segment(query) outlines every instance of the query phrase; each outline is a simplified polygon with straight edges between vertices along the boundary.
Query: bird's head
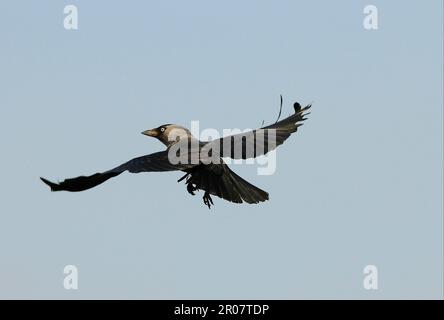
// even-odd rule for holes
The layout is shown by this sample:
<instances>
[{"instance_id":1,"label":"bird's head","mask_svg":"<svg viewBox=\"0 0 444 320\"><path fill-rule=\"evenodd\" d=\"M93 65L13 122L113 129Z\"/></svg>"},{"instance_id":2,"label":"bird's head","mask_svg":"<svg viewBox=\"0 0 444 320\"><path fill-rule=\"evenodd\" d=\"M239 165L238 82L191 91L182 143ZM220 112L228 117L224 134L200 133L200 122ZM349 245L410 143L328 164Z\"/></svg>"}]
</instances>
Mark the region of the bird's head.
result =
<instances>
[{"instance_id":1,"label":"bird's head","mask_svg":"<svg viewBox=\"0 0 444 320\"><path fill-rule=\"evenodd\" d=\"M186 128L178 125L172 124L165 124L153 129L147 130L142 132L142 134L148 136L156 138L160 141L167 146L169 146L174 143L182 139L182 138L186 138L191 137L190 131Z\"/></svg>"}]
</instances>

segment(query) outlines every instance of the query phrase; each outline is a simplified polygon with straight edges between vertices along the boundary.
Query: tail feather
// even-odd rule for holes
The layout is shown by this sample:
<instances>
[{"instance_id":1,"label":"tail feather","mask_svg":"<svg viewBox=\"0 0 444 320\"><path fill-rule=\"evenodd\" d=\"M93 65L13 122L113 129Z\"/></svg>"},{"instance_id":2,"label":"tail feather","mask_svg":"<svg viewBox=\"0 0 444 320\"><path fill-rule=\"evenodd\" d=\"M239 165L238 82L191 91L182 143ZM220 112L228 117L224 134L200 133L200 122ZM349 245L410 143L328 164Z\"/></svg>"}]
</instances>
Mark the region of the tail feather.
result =
<instances>
[{"instance_id":1,"label":"tail feather","mask_svg":"<svg viewBox=\"0 0 444 320\"><path fill-rule=\"evenodd\" d=\"M200 165L188 171L186 183L188 186L192 185L191 189L196 190L202 190L231 202L238 203L246 202L251 204L265 201L269 199L268 193L251 184L233 172L226 164L218 165L211 164L209 165Z\"/></svg>"},{"instance_id":2,"label":"tail feather","mask_svg":"<svg viewBox=\"0 0 444 320\"><path fill-rule=\"evenodd\" d=\"M265 191L253 185L242 178L235 173L231 169L230 172L231 179L241 197L245 202L250 203L257 203L269 200L269 194Z\"/></svg>"}]
</instances>

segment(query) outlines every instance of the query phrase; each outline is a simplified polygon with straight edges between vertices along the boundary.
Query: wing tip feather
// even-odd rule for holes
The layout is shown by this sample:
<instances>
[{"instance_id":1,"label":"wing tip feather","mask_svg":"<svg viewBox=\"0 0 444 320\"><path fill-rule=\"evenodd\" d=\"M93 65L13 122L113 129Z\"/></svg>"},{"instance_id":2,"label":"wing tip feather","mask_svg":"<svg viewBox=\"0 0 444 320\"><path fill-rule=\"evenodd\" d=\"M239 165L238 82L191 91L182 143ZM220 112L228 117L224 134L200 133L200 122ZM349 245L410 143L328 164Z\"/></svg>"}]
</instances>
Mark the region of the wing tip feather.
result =
<instances>
[{"instance_id":1,"label":"wing tip feather","mask_svg":"<svg viewBox=\"0 0 444 320\"><path fill-rule=\"evenodd\" d=\"M53 191L58 191L60 190L60 186L59 185L48 180L42 177L40 177L40 180L50 187L50 189L53 193Z\"/></svg>"}]
</instances>

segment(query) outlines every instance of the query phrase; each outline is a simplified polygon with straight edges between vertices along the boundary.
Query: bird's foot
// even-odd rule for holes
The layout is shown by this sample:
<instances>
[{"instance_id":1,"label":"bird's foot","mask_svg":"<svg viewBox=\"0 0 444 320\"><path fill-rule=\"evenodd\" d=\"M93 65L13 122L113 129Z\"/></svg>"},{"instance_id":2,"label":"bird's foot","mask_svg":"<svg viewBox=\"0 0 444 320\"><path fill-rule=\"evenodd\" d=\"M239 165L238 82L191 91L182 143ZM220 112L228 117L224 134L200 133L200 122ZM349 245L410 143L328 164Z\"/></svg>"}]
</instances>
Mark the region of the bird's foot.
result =
<instances>
[{"instance_id":1,"label":"bird's foot","mask_svg":"<svg viewBox=\"0 0 444 320\"><path fill-rule=\"evenodd\" d=\"M213 202L211 197L209 193L207 192L206 191L203 197L204 204L208 206L209 210L211 207L212 204L213 206Z\"/></svg>"},{"instance_id":2,"label":"bird's foot","mask_svg":"<svg viewBox=\"0 0 444 320\"><path fill-rule=\"evenodd\" d=\"M198 190L198 188L194 185L192 183L188 183L190 184L187 184L187 190L191 195L195 195L194 191Z\"/></svg>"}]
</instances>

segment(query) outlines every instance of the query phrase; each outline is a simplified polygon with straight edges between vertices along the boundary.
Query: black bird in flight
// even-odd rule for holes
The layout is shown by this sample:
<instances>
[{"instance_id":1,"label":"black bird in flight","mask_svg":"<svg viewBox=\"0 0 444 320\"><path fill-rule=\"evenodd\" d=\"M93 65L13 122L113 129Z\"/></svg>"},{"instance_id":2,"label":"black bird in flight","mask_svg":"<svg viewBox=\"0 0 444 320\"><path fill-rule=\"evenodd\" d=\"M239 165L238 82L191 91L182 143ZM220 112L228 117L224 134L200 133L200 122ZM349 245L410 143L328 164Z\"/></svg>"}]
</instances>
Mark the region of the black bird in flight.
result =
<instances>
[{"instance_id":1,"label":"black bird in flight","mask_svg":"<svg viewBox=\"0 0 444 320\"><path fill-rule=\"evenodd\" d=\"M275 123L249 132L229 136L207 142L203 142L193 137L188 129L174 124L166 124L154 129L144 131L142 134L157 138L166 146L166 150L135 158L110 170L88 176L80 176L55 183L43 178L39 178L52 189L50 191L66 191L77 192L92 188L126 171L133 173L148 172L181 171L187 173L178 182L186 179L187 191L193 196L197 190L204 190L203 202L210 208L213 203L211 194L235 203L245 202L250 204L262 202L269 199L268 193L249 183L232 171L223 160L222 157L229 157L233 159L243 159L254 158L268 153L281 144L302 125L302 121L306 120L307 110L311 107L311 103L303 108L297 101L294 105L294 114L278 122L282 108L282 96L281 99L281 108L278 118ZM219 160L217 161L209 161L210 157Z\"/></svg>"}]
</instances>

